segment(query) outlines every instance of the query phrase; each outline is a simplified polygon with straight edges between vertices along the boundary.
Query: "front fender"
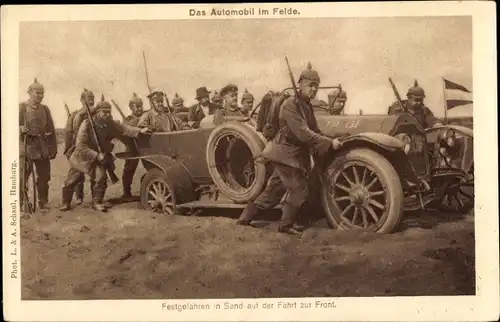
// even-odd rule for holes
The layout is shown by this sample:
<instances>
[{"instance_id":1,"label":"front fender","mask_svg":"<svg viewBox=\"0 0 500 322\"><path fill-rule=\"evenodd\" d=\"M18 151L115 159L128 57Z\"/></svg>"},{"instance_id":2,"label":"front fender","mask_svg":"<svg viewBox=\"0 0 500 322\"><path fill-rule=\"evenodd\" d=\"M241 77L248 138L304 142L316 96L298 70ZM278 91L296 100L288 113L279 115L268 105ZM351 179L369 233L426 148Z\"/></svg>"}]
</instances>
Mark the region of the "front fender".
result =
<instances>
[{"instance_id":1,"label":"front fender","mask_svg":"<svg viewBox=\"0 0 500 322\"><path fill-rule=\"evenodd\" d=\"M461 134L461 135L473 138L473 130L467 127L461 125L451 124L449 125L445 125L433 128L426 129L425 131L426 135L431 135L435 133L437 133L444 128L449 128L453 129L457 133Z\"/></svg>"},{"instance_id":2,"label":"front fender","mask_svg":"<svg viewBox=\"0 0 500 322\"><path fill-rule=\"evenodd\" d=\"M387 134L375 132L363 132L357 134L351 135L343 139L342 141L344 144L355 143L361 143L364 141L382 148L391 152L396 151L403 148L404 146L403 142L400 140Z\"/></svg>"}]
</instances>

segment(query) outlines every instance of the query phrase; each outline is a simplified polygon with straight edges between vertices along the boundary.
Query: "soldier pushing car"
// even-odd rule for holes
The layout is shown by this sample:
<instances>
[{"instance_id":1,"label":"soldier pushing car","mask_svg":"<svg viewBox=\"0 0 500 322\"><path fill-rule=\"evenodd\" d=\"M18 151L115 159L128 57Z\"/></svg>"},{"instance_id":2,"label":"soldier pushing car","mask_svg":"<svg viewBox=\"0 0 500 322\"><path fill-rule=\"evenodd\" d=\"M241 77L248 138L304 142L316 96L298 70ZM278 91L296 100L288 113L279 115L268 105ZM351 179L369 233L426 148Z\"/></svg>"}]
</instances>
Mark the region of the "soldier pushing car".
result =
<instances>
[{"instance_id":1,"label":"soldier pushing car","mask_svg":"<svg viewBox=\"0 0 500 322\"><path fill-rule=\"evenodd\" d=\"M138 166L139 160L135 159L126 159L125 162L123 171L122 178L123 193L121 198L123 201L127 201L131 200L132 196L131 191L131 186L135 172ZM126 117L124 124L131 126L137 127L138 122L143 114L143 101L134 91L132 98L129 102L129 107L132 113L132 114ZM130 152L132 151L137 152L135 146L133 139L130 139L125 141L126 152Z\"/></svg>"},{"instance_id":2,"label":"soldier pushing car","mask_svg":"<svg viewBox=\"0 0 500 322\"><path fill-rule=\"evenodd\" d=\"M51 178L51 160L54 159L57 153L57 146L55 128L50 109L45 105L41 103L44 97L44 87L35 78L33 83L28 88L29 99L27 101L20 103L19 117L20 133L20 172L22 180L20 186L20 199L21 205L25 206L29 201L24 199L27 195L27 179L36 172L36 181L34 189L37 191L39 210L43 210L48 208L48 204L49 182Z\"/></svg>"},{"instance_id":3,"label":"soldier pushing car","mask_svg":"<svg viewBox=\"0 0 500 322\"><path fill-rule=\"evenodd\" d=\"M274 169L265 189L258 197L247 205L236 224L247 226L251 225L251 221L260 211L273 208L278 204L287 192L287 197L282 209L283 214L277 231L292 234L300 234L304 228L296 223L299 212L309 196L308 183L308 177L311 170L311 164L310 155L320 157L326 154L330 150L339 148L341 144L338 139L332 139L322 135L320 131L310 102L316 95L320 81L319 75L308 63L308 68L301 73L298 83L298 90L296 90L296 96L288 97L281 106L279 114L279 129L276 135L268 144L262 153L263 161L271 163Z\"/></svg>"},{"instance_id":4,"label":"soldier pushing car","mask_svg":"<svg viewBox=\"0 0 500 322\"><path fill-rule=\"evenodd\" d=\"M107 187L107 173L108 167L114 168L114 165L111 153L113 148L112 139L117 138L123 140L123 136L137 138L140 133L150 133L151 131L147 128L141 128L118 123L112 119L111 112L111 106L103 97L96 107L96 114L90 119L85 119L79 129L77 134L75 148L69 159L71 168L65 180L62 191L62 202L61 211L67 211L71 209L71 201L75 187L85 174L89 175L95 182L93 189L93 201L92 208L99 211L108 211L103 202L104 197Z\"/></svg>"},{"instance_id":5,"label":"soldier pushing car","mask_svg":"<svg viewBox=\"0 0 500 322\"><path fill-rule=\"evenodd\" d=\"M64 154L68 160L75 147L77 133L80 126L83 121L87 116L86 111L85 104L91 109L91 113L95 113L94 98L94 92L84 89L80 97L80 102L82 103L82 107L78 110L71 113L67 121L65 132L65 145ZM85 178L83 175L81 182L79 182L75 188L75 204L78 205L82 204L84 197L84 186ZM90 181L90 189L92 190L94 183Z\"/></svg>"}]
</instances>

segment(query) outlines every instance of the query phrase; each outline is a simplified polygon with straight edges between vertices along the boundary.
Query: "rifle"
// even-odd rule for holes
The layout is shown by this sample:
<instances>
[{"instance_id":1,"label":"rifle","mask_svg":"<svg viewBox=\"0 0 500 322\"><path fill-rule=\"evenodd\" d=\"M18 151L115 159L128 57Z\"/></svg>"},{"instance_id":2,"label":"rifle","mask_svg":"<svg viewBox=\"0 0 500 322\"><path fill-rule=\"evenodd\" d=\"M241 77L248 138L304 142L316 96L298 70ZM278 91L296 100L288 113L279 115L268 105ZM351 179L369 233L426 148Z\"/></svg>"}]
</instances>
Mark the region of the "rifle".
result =
<instances>
[{"instance_id":1,"label":"rifle","mask_svg":"<svg viewBox=\"0 0 500 322\"><path fill-rule=\"evenodd\" d=\"M114 100L111 100L112 103L118 111L121 116L124 122L126 119L126 117L118 105Z\"/></svg>"},{"instance_id":2,"label":"rifle","mask_svg":"<svg viewBox=\"0 0 500 322\"><path fill-rule=\"evenodd\" d=\"M285 58L289 73L289 76L291 81L295 96L297 99L301 107L300 109L299 107L299 111L301 115L305 119L304 113L302 109L303 109L302 100L301 102L300 98L293 74L292 70L291 70L289 62L287 56L285 56Z\"/></svg>"},{"instance_id":3,"label":"rifle","mask_svg":"<svg viewBox=\"0 0 500 322\"><path fill-rule=\"evenodd\" d=\"M67 104L65 102L64 105L67 115L68 119L69 117L70 119L71 113Z\"/></svg>"},{"instance_id":4,"label":"rifle","mask_svg":"<svg viewBox=\"0 0 500 322\"><path fill-rule=\"evenodd\" d=\"M390 77L389 76L389 81L393 91L395 95L399 105L402 111L407 112L407 110L405 106L403 104L401 98L397 89L394 83Z\"/></svg>"},{"instance_id":5,"label":"rifle","mask_svg":"<svg viewBox=\"0 0 500 322\"><path fill-rule=\"evenodd\" d=\"M102 154L102 149L95 127L90 109L86 101L83 100L83 104L86 110L87 114L88 121L92 131L93 136L96 142L97 148L99 153ZM117 183L119 180L113 170L109 165L109 163L106 163L105 168L106 166L106 171L110 179L113 184Z\"/></svg>"}]
</instances>

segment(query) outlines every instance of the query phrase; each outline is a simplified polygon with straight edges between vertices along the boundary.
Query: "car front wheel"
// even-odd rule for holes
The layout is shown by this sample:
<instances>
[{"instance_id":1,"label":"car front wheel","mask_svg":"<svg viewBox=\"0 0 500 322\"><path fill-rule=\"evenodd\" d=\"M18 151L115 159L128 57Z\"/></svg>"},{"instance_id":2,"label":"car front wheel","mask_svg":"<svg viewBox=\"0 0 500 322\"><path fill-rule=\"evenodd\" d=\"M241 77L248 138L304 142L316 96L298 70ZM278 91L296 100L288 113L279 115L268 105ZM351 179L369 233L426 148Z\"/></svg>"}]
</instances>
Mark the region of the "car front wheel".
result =
<instances>
[{"instance_id":1,"label":"car front wheel","mask_svg":"<svg viewBox=\"0 0 500 322\"><path fill-rule=\"evenodd\" d=\"M337 157L326 167L324 176L322 180L322 202L327 219L331 227L347 230L386 233L391 233L400 223L403 211L403 204L404 198L402 186L397 172L388 160L381 154L369 149L360 148L347 151Z\"/></svg>"},{"instance_id":2,"label":"car front wheel","mask_svg":"<svg viewBox=\"0 0 500 322\"><path fill-rule=\"evenodd\" d=\"M154 212L162 213L166 215L173 215L176 211L176 199L166 174L161 169L153 168L148 171L141 182L140 201L141 206L146 210Z\"/></svg>"}]
</instances>

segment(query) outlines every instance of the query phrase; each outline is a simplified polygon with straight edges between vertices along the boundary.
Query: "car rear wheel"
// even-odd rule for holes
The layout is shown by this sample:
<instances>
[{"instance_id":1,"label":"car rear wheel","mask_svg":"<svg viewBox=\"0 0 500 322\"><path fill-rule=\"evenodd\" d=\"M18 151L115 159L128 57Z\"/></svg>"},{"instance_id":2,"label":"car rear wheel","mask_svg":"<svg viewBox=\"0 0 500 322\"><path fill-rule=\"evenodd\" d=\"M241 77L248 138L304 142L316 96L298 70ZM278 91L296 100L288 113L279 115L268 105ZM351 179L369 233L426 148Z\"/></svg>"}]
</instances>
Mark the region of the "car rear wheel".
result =
<instances>
[{"instance_id":1,"label":"car rear wheel","mask_svg":"<svg viewBox=\"0 0 500 322\"><path fill-rule=\"evenodd\" d=\"M148 171L141 182L140 201L141 206L146 210L154 212L162 213L166 215L173 215L176 211L176 199L166 174L159 169L153 168Z\"/></svg>"},{"instance_id":2,"label":"car rear wheel","mask_svg":"<svg viewBox=\"0 0 500 322\"><path fill-rule=\"evenodd\" d=\"M400 223L403 211L403 189L397 172L388 160L380 154L372 150L366 149L353 149L336 157L326 169L322 186L322 203L330 226L346 230L385 233L391 233Z\"/></svg>"}]
</instances>

